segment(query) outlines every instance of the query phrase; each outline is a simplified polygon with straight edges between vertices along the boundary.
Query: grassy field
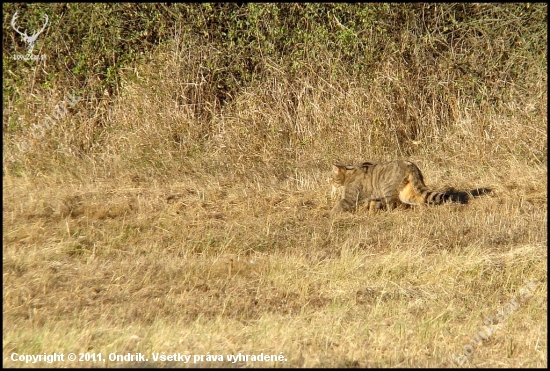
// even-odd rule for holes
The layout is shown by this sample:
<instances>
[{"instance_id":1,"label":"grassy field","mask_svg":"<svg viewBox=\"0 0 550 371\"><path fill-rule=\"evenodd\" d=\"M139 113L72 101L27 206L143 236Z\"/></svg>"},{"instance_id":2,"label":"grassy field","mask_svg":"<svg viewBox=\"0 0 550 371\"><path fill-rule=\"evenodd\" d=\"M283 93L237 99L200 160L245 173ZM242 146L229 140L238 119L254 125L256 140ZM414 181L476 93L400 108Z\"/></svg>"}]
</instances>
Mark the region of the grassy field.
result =
<instances>
[{"instance_id":1,"label":"grassy field","mask_svg":"<svg viewBox=\"0 0 550 371\"><path fill-rule=\"evenodd\" d=\"M327 72L305 65L301 75L289 77L275 61L269 61L269 78L252 84L221 109L210 109L211 116L199 115L181 98L197 92L183 73L201 75L196 63L178 41L162 46L149 60L121 74L117 94L106 93L101 101L85 97L48 126L40 138L29 135L29 129L11 130L12 122L33 122L54 112L71 88L29 96L27 104L9 102L4 111L3 195L3 367L507 367L547 367L547 100L546 71L533 69L522 89L510 87L516 97L498 105L459 95L417 105L409 100L419 93L405 66L391 59L380 65L370 86L361 85L345 74L330 74L336 59L326 55ZM421 169L428 187L436 190L450 188L471 193L468 204L453 203L373 213L363 209L334 217L328 213L335 203L327 180L333 160L349 162L399 159L414 161ZM18 356L64 354L64 361L25 363ZM388 84L403 86L395 100L386 99ZM112 355L142 354L145 359L109 360ZM191 358L158 358L176 354ZM77 355L77 361L68 361L69 352ZM278 356L262 361L260 354ZM492 190L476 196L476 189Z\"/></svg>"}]
</instances>

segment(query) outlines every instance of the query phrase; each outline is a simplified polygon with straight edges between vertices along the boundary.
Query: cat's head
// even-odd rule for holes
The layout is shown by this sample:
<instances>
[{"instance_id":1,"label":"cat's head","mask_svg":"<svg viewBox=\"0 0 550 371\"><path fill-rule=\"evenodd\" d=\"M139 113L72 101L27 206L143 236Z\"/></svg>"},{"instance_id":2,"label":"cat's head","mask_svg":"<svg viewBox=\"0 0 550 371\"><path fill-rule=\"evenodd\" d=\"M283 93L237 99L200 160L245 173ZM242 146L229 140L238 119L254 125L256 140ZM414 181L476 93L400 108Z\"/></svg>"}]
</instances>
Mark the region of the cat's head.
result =
<instances>
[{"instance_id":1,"label":"cat's head","mask_svg":"<svg viewBox=\"0 0 550 371\"><path fill-rule=\"evenodd\" d=\"M357 168L357 166L351 165L346 165L336 161L333 165L331 173L329 178L329 182L331 186L331 199L335 199L339 196L343 196L344 189L343 187L349 177Z\"/></svg>"},{"instance_id":2,"label":"cat's head","mask_svg":"<svg viewBox=\"0 0 550 371\"><path fill-rule=\"evenodd\" d=\"M336 187L343 186L345 182L348 177L357 167L353 165L346 165L339 162L333 163L331 175L330 180L331 185Z\"/></svg>"}]
</instances>

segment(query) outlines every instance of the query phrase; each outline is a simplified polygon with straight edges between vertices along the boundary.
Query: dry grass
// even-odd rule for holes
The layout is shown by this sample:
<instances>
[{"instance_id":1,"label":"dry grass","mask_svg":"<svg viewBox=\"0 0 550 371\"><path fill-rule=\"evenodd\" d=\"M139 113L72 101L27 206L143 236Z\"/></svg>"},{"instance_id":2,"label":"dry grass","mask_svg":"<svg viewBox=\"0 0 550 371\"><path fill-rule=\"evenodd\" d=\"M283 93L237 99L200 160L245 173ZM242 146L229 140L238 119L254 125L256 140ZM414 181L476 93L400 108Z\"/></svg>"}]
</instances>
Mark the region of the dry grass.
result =
<instances>
[{"instance_id":1,"label":"dry grass","mask_svg":"<svg viewBox=\"0 0 550 371\"><path fill-rule=\"evenodd\" d=\"M121 95L103 108L84 102L25 153L18 149L19 136L5 137L3 189L3 335L4 367L24 366L9 359L9 354L78 353L144 353L150 362L125 364L131 366L186 366L177 362L152 362L152 352L194 354L284 354L287 362L204 362L190 366L391 367L453 367L452 354L458 355L480 329L483 321L516 296L527 279L540 283L532 298L519 307L465 364L474 367L547 367L547 249L546 80L537 85L541 93L497 112L484 110L463 99L452 103L456 116L444 130L431 123L416 138L400 137L383 125L389 103L382 100L383 84L366 88L320 78L312 70L293 83L273 67L272 80L246 92L224 111L205 123L179 100L183 84L177 68L164 59L125 79ZM333 203L325 177L332 160L384 160L405 156L419 165L428 185L438 190L450 186L467 191L487 186L493 193L471 199L467 205L450 204L370 214L363 210L332 219L327 215ZM51 97L42 109L49 113L60 97ZM284 97L291 93L300 98L290 107ZM58 364L54 366L98 366L86 362ZM110 361L99 366L123 366ZM435 119L435 113L426 112L427 120Z\"/></svg>"}]
</instances>

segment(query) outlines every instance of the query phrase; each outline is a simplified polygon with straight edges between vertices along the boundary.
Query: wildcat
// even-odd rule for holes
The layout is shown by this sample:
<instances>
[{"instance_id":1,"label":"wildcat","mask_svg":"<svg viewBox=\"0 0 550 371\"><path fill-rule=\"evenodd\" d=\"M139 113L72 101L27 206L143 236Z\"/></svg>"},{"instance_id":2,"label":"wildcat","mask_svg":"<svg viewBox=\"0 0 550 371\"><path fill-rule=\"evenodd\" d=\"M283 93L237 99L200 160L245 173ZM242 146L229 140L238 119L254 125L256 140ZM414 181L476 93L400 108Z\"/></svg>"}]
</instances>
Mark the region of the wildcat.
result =
<instances>
[{"instance_id":1,"label":"wildcat","mask_svg":"<svg viewBox=\"0 0 550 371\"><path fill-rule=\"evenodd\" d=\"M451 195L430 190L425 185L421 171L413 162L401 160L386 162L365 162L355 165L346 165L338 162L333 165L331 176L331 183L334 191L336 187L344 187L343 197L332 209L332 213L355 210L359 204L367 202L369 210L375 210L385 208L390 210L401 204L415 205L424 204L440 204L451 199Z\"/></svg>"}]
</instances>

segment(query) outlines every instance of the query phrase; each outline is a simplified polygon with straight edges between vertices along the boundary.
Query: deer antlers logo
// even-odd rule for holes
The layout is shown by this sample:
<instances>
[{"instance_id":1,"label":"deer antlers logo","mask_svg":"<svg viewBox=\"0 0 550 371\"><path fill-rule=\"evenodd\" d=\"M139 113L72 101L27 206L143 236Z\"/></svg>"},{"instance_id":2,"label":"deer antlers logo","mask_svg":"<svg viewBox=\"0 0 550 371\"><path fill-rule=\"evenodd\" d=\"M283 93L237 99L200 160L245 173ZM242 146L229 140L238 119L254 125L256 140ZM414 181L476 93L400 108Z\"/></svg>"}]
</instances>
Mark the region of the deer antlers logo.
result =
<instances>
[{"instance_id":1,"label":"deer antlers logo","mask_svg":"<svg viewBox=\"0 0 550 371\"><path fill-rule=\"evenodd\" d=\"M27 35L25 29L25 32L21 32L15 25L15 22L17 18L17 13L16 11L12 18L11 23L11 24L13 28L17 33L21 35L24 41L27 45L27 52L29 55L32 54L35 44L36 41L38 37L45 29L48 23L49 19L47 15L45 15L45 22L41 30L35 33L31 36Z\"/></svg>"}]
</instances>

